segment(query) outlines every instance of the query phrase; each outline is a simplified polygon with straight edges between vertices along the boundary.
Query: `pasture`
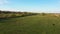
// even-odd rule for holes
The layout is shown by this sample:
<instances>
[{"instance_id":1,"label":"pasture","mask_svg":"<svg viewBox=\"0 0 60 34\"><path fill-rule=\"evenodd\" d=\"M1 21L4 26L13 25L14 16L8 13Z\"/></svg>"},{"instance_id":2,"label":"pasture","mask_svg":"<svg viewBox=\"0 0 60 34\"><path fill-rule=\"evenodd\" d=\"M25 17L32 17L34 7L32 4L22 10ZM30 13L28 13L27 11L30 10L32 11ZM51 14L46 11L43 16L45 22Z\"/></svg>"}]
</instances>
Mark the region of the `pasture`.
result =
<instances>
[{"instance_id":1,"label":"pasture","mask_svg":"<svg viewBox=\"0 0 60 34\"><path fill-rule=\"evenodd\" d=\"M59 17L49 16L45 16L36 15L32 16L28 16L24 17L12 18L4 19L0 19L0 34L60 34L60 18Z\"/></svg>"}]
</instances>

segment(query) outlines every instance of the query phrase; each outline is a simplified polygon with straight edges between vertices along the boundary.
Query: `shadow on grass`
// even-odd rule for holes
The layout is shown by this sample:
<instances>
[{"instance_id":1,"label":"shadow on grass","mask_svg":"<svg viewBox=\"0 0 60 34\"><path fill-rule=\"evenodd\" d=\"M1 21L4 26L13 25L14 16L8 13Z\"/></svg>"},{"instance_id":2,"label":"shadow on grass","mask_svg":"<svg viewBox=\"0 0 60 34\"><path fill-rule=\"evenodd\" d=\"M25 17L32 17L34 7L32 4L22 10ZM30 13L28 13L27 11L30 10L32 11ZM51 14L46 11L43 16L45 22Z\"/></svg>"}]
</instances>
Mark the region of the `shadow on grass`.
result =
<instances>
[{"instance_id":1,"label":"shadow on grass","mask_svg":"<svg viewBox=\"0 0 60 34\"><path fill-rule=\"evenodd\" d=\"M13 18L17 18L26 17L28 16L17 16L13 17L8 17L0 18L0 22L3 21L8 20Z\"/></svg>"},{"instance_id":2,"label":"shadow on grass","mask_svg":"<svg viewBox=\"0 0 60 34\"><path fill-rule=\"evenodd\" d=\"M21 16L20 16L8 17L0 18L0 23L7 20L14 18L20 18L30 16L34 16L32 15L24 15L26 16L23 15Z\"/></svg>"},{"instance_id":3,"label":"shadow on grass","mask_svg":"<svg viewBox=\"0 0 60 34\"><path fill-rule=\"evenodd\" d=\"M0 18L0 21L8 20L14 18L19 18L21 16L16 16L18 17L10 17Z\"/></svg>"},{"instance_id":4,"label":"shadow on grass","mask_svg":"<svg viewBox=\"0 0 60 34\"><path fill-rule=\"evenodd\" d=\"M13 19L14 18L22 18L19 16L15 17L11 17L7 18L8 17L4 18L0 18L0 23L6 23L8 21Z\"/></svg>"}]
</instances>

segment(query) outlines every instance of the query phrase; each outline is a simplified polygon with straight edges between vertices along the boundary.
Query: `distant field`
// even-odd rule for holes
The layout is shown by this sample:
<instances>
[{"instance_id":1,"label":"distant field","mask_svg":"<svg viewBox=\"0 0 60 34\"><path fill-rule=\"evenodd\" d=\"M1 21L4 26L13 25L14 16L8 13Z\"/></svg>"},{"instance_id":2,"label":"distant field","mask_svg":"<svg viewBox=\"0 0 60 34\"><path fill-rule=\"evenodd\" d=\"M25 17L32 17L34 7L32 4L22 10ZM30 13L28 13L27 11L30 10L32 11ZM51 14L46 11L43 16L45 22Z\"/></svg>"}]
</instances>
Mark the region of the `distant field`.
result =
<instances>
[{"instance_id":1,"label":"distant field","mask_svg":"<svg viewBox=\"0 0 60 34\"><path fill-rule=\"evenodd\" d=\"M4 19L0 19L0 34L60 34L60 17L49 16L45 16L35 15L36 16L32 16L20 17L16 18Z\"/></svg>"}]
</instances>

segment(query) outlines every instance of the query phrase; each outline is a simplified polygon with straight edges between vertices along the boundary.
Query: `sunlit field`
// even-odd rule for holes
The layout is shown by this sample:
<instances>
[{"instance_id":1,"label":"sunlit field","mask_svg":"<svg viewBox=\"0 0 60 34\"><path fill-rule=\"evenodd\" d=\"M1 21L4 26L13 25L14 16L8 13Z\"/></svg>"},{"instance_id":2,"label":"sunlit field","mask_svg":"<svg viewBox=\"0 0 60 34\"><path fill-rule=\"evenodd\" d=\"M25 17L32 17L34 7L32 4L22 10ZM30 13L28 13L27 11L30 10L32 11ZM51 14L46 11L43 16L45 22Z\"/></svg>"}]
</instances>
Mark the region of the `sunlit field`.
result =
<instances>
[{"instance_id":1,"label":"sunlit field","mask_svg":"<svg viewBox=\"0 0 60 34\"><path fill-rule=\"evenodd\" d=\"M60 34L60 0L0 0L0 34Z\"/></svg>"},{"instance_id":2,"label":"sunlit field","mask_svg":"<svg viewBox=\"0 0 60 34\"><path fill-rule=\"evenodd\" d=\"M13 18L1 19L0 20L0 34L60 34L60 17L51 16L45 15L46 16L38 15L35 15L31 16L21 17Z\"/></svg>"}]
</instances>

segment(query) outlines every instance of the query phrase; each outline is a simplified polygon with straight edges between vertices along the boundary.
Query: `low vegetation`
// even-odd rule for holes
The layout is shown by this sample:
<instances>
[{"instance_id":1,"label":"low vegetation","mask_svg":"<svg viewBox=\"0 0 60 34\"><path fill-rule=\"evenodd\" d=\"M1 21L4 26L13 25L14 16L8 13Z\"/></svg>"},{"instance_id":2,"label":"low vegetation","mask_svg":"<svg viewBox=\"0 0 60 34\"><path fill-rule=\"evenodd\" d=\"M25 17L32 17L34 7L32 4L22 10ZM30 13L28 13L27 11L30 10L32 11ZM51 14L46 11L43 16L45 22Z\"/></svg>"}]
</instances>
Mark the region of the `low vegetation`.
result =
<instances>
[{"instance_id":1,"label":"low vegetation","mask_svg":"<svg viewBox=\"0 0 60 34\"><path fill-rule=\"evenodd\" d=\"M6 11L0 11L0 18L5 18L16 17L21 17L28 16L37 15L37 13L25 12L18 12Z\"/></svg>"},{"instance_id":2,"label":"low vegetation","mask_svg":"<svg viewBox=\"0 0 60 34\"><path fill-rule=\"evenodd\" d=\"M39 13L38 15L37 13L18 12L17 14L16 12L9 12L9 13L6 13L4 12L4 13L2 12L2 13L0 13L0 34L60 34L60 16L57 17L56 15L58 15L58 14L51 14L51 13L49 14L48 13ZM8 18L8 19L4 19L4 18ZM13 18L10 18L10 17L13 17ZM3 18L2 20L1 18ZM17 18L14 18L17 17ZM19 16L19 17L18 16ZM25 17L26 16L26 17ZM9 19L10 18L10 19Z\"/></svg>"}]
</instances>

